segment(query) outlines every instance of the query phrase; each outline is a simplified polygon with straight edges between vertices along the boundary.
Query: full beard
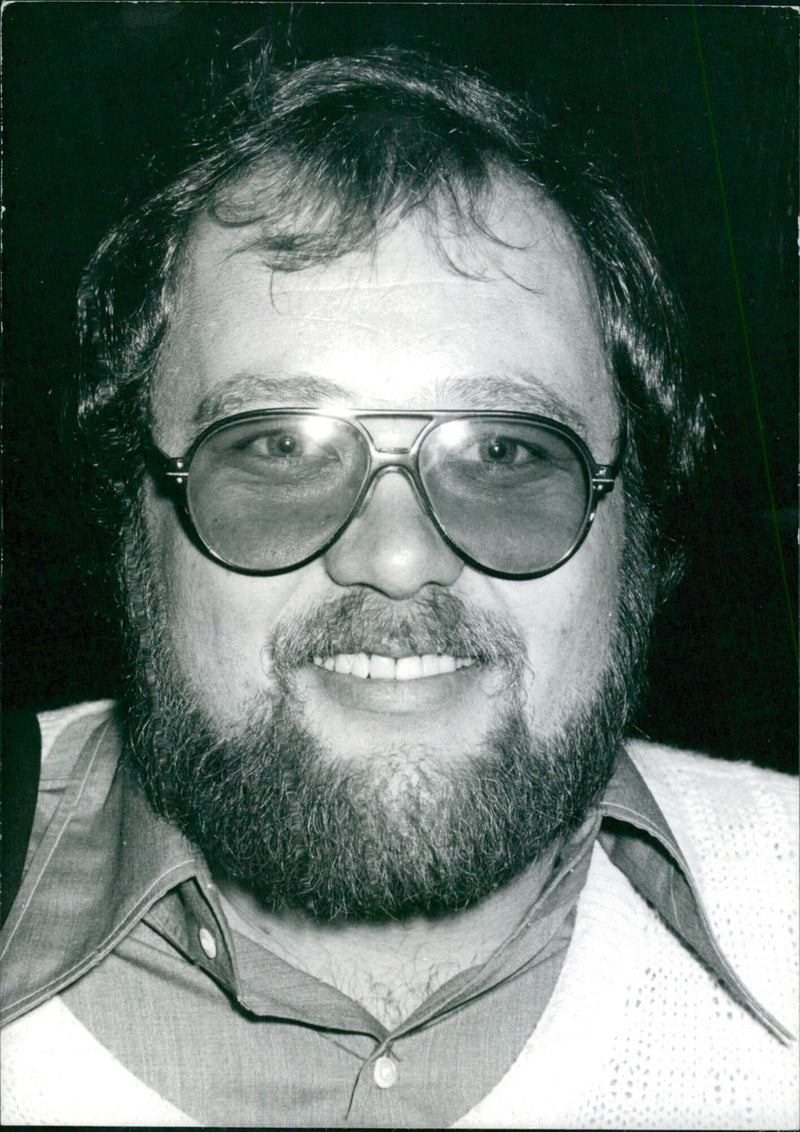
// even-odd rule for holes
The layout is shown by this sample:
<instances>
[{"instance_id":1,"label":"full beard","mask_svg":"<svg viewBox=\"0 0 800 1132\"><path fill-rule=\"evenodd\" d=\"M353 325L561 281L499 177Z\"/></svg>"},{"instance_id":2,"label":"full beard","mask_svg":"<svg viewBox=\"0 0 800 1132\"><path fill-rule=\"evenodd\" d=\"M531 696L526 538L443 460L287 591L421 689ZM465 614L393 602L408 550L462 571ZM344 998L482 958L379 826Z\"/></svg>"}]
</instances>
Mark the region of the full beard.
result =
<instances>
[{"instance_id":1,"label":"full beard","mask_svg":"<svg viewBox=\"0 0 800 1132\"><path fill-rule=\"evenodd\" d=\"M534 734L526 704L524 644L512 628L469 608L447 591L432 590L398 606L366 591L354 590L303 618L279 623L270 642L274 668L274 692L252 703L240 725L222 727L203 710L201 697L183 678L172 652L161 587L151 568L145 534L137 528L127 547L126 574L132 657L122 702L127 724L127 755L152 806L169 817L192 840L213 868L255 889L266 909L302 908L321 920L403 918L415 914L436 915L472 905L526 869L544 851L579 827L610 779L636 692L653 605L634 531L625 556L620 614L608 661L595 694L546 740ZM368 764L334 755L306 725L294 681L297 669L314 655L360 651L359 642L379 634L418 653L439 651L476 658L500 677L496 719L469 758L445 763L424 746L380 752Z\"/></svg>"}]
</instances>

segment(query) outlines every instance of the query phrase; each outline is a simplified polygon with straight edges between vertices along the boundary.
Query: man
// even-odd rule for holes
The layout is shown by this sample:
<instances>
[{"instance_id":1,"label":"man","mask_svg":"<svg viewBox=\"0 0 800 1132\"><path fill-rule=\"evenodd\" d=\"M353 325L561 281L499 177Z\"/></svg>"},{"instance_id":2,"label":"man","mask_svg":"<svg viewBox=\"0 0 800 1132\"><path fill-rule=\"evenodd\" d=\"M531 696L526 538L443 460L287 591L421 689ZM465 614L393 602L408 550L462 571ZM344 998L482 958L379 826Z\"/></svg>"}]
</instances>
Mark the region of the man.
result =
<instances>
[{"instance_id":1,"label":"man","mask_svg":"<svg viewBox=\"0 0 800 1132\"><path fill-rule=\"evenodd\" d=\"M208 126L183 174L110 233L87 271L79 305L87 354L77 393L77 424L127 608L129 677L120 700L44 717L40 799L20 891L4 928L4 1120L18 1122L270 1125L792 1127L795 1111L793 791L779 775L624 739L644 665L650 619L681 569L669 509L690 483L703 441L704 409L683 375L671 297L625 206L588 163L566 153L537 117L480 81L413 56L383 53L274 71L264 59Z\"/></svg>"}]
</instances>

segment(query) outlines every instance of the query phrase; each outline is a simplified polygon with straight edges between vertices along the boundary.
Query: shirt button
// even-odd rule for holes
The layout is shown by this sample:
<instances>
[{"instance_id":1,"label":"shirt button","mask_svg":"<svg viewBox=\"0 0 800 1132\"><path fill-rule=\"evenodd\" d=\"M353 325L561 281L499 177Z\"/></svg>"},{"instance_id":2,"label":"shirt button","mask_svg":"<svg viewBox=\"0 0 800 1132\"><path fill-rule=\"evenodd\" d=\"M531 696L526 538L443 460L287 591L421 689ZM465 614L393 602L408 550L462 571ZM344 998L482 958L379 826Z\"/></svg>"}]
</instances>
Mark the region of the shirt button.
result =
<instances>
[{"instance_id":1,"label":"shirt button","mask_svg":"<svg viewBox=\"0 0 800 1132\"><path fill-rule=\"evenodd\" d=\"M396 1083L397 1077L397 1066L395 1061L391 1057L385 1056L381 1056L376 1061L374 1067L374 1081L378 1087L384 1089L392 1087Z\"/></svg>"},{"instance_id":2,"label":"shirt button","mask_svg":"<svg viewBox=\"0 0 800 1132\"><path fill-rule=\"evenodd\" d=\"M212 960L217 956L217 946L216 941L212 933L205 927L201 927L198 934L201 947L208 958Z\"/></svg>"}]
</instances>

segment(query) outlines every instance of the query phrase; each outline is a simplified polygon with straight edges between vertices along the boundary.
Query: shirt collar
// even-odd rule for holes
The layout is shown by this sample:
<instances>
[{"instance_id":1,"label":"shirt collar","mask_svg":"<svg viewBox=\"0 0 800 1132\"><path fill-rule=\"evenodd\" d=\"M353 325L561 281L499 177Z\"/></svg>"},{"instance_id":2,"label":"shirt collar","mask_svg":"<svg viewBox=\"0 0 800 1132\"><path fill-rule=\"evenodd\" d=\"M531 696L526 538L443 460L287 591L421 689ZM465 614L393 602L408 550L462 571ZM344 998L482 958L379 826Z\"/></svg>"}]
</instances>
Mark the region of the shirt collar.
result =
<instances>
[{"instance_id":1,"label":"shirt collar","mask_svg":"<svg viewBox=\"0 0 800 1132\"><path fill-rule=\"evenodd\" d=\"M2 965L3 1011L0 1017L4 1022L40 1004L97 964L164 893L196 872L195 852L181 833L152 811L120 756L120 724L113 713L96 727L84 745L68 779L49 780L45 764L40 792L57 795L56 810L32 855L14 905L0 935L0 961Z\"/></svg>"},{"instance_id":2,"label":"shirt collar","mask_svg":"<svg viewBox=\"0 0 800 1132\"><path fill-rule=\"evenodd\" d=\"M218 923L224 947L211 974L233 974L229 932L204 863L188 841L170 822L153 813L121 755L122 731L114 711L96 727L82 749L70 777L50 783L44 774L42 789L59 795L55 814L33 854L15 905L0 935L0 960L3 964L3 1023L46 1001L98 963L165 894L188 880L194 883L182 888L187 915L199 921L212 914ZM628 754L621 750L614 775L599 806L601 844L613 862L689 947L707 963L736 999L742 1003L771 1031L784 1039L791 1036L747 991L717 945L688 865L663 814ZM192 933L186 932L186 955L207 966Z\"/></svg>"}]
</instances>

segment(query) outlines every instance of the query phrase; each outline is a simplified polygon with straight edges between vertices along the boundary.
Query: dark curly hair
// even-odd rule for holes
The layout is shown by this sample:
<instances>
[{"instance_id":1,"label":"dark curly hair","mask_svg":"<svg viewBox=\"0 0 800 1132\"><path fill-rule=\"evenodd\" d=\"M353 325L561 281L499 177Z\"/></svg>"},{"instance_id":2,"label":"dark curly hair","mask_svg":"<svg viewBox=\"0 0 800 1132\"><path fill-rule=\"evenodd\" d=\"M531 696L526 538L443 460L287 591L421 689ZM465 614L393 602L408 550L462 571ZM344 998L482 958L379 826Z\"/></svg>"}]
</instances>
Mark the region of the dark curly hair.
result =
<instances>
[{"instance_id":1,"label":"dark curly hair","mask_svg":"<svg viewBox=\"0 0 800 1132\"><path fill-rule=\"evenodd\" d=\"M101 243L83 277L78 301L82 364L72 392L73 437L88 479L88 498L102 527L118 543L135 505L144 472L143 437L149 425L151 384L169 319L191 220L205 210L223 225L258 224L259 245L274 268L291 272L367 245L400 219L421 208L434 220L443 210L492 239L481 210L498 176L533 188L557 205L570 224L593 270L609 366L615 381L627 439L622 481L639 519L647 524L658 587L665 596L681 572L681 553L671 518L674 504L693 479L704 442L705 414L702 397L689 385L682 356L680 311L647 240L618 192L583 148L563 142L562 132L528 106L477 77L414 53L386 50L359 57L341 57L280 69L263 49L249 65L246 78L195 131L183 172L115 226Z\"/></svg>"}]
</instances>

